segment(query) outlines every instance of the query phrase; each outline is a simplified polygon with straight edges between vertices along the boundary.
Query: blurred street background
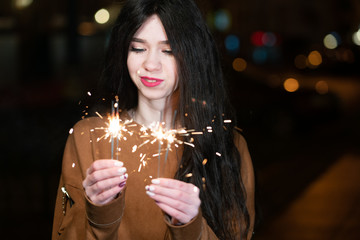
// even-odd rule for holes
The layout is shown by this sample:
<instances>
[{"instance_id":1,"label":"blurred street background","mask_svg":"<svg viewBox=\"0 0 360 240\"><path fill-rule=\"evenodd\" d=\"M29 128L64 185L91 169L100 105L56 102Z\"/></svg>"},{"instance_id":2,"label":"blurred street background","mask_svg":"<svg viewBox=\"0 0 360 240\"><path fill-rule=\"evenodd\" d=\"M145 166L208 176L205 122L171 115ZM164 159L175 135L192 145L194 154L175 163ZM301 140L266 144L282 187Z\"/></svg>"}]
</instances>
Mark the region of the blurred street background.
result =
<instances>
[{"instance_id":1,"label":"blurred street background","mask_svg":"<svg viewBox=\"0 0 360 240\"><path fill-rule=\"evenodd\" d=\"M237 113L239 125L246 137L256 171L257 189L257 219L254 240L319 240L360 239L360 24L360 0L320 0L314 1L292 0L197 0L218 43L231 99ZM115 0L1 0L0 5L0 144L1 151L0 180L0 221L1 239L50 239L55 198L60 174L62 154L69 129L84 116L89 104L94 101L91 94L96 88L111 26L121 8L120 2Z\"/></svg>"}]
</instances>

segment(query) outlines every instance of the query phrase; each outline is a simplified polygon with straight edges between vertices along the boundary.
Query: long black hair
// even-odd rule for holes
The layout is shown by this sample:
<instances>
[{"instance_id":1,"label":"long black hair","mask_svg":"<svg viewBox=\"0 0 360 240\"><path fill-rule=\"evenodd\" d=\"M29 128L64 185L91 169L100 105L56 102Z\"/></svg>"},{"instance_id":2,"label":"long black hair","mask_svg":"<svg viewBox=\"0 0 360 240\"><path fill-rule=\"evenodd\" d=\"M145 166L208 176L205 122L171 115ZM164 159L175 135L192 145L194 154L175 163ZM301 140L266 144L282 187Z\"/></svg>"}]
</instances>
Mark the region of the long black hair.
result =
<instances>
[{"instance_id":1,"label":"long black hair","mask_svg":"<svg viewBox=\"0 0 360 240\"><path fill-rule=\"evenodd\" d=\"M239 152L234 143L234 134L236 122L234 113L228 100L224 85L224 80L216 44L197 6L193 0L127 0L113 28L102 75L102 85L106 91L118 96L121 109L129 110L136 107L138 103L137 89L130 78L127 66L127 59L130 43L134 35L148 17L156 14L162 22L177 64L180 96L178 106L178 120L185 128L203 132L202 135L189 136L188 141L193 141L195 147L185 145L180 165L175 177L180 180L193 183L200 188L201 207L202 213L208 224L220 239L234 239L239 237L239 229L244 229L241 236L246 238L250 222L246 204L246 192L241 177L241 161ZM192 173L192 177L188 177L187 173Z\"/></svg>"}]
</instances>

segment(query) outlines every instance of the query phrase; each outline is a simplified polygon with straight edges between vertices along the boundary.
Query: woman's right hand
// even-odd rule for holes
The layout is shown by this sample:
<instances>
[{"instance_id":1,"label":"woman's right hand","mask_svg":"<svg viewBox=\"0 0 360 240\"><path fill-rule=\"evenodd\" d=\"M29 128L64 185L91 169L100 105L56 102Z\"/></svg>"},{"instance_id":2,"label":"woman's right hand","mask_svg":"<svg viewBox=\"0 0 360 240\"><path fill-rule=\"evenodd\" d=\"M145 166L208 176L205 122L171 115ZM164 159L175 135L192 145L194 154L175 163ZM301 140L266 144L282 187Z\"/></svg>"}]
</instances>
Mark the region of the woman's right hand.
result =
<instances>
[{"instance_id":1,"label":"woman's right hand","mask_svg":"<svg viewBox=\"0 0 360 240\"><path fill-rule=\"evenodd\" d=\"M96 160L87 170L86 177L83 182L83 186L87 196L94 203L99 205L103 205L115 199L118 194L124 189L128 175L126 172L126 168L124 167L122 162L115 160Z\"/></svg>"}]
</instances>

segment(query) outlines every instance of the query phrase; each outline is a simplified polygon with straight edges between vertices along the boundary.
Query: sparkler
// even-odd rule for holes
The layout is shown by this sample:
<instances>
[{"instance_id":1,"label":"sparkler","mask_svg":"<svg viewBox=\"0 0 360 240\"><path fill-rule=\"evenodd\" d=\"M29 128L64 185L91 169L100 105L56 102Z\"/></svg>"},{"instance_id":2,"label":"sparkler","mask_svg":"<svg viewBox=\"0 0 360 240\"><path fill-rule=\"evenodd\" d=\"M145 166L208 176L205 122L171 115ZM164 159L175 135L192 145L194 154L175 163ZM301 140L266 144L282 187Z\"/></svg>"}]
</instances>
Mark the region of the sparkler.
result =
<instances>
[{"instance_id":1,"label":"sparkler","mask_svg":"<svg viewBox=\"0 0 360 240\"><path fill-rule=\"evenodd\" d=\"M126 128L130 126L131 126L132 120L128 120L122 121L124 120L120 119L119 112L119 107L118 98L116 95L115 99L115 103L113 100L112 103L111 114L108 118L109 122L104 124L108 125L105 129L104 127L98 128L94 128L96 129L104 130L105 134L97 139L98 142L102 139L108 139L108 137L111 144L111 159L114 159L114 153L119 151L119 143L120 139L127 140L127 138L124 133L126 133L131 136L133 133ZM102 120L103 118L100 114L96 112L97 116L98 115ZM116 156L117 161L118 159L118 154L115 154ZM116 143L116 148L115 146Z\"/></svg>"}]
</instances>

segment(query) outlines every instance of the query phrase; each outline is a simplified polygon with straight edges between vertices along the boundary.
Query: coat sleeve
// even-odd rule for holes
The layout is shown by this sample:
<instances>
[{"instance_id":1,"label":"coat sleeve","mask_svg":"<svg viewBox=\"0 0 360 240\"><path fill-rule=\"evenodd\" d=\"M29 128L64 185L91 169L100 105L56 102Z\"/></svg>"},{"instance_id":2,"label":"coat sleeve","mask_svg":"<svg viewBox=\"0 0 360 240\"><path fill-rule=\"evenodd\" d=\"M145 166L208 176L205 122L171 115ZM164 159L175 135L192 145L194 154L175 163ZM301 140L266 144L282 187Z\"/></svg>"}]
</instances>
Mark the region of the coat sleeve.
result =
<instances>
[{"instance_id":1,"label":"coat sleeve","mask_svg":"<svg viewBox=\"0 0 360 240\"><path fill-rule=\"evenodd\" d=\"M82 182L86 174L86 170L93 161L92 152L89 134L89 129L83 126L85 124L75 125L73 134L69 135L65 148L62 165L62 171L59 184L56 201L54 216L52 235L52 240L73 239L71 240L84 239L118 239L117 234L124 208L124 198L125 192L119 195L114 201L102 206L95 205L87 198L82 186Z\"/></svg>"},{"instance_id":2,"label":"coat sleeve","mask_svg":"<svg viewBox=\"0 0 360 240\"><path fill-rule=\"evenodd\" d=\"M172 225L169 220L165 218L166 224L168 225L169 231L169 237L168 235L166 239L183 240L216 240L218 239L214 232L212 230L208 225L200 210L198 215L188 223L180 226Z\"/></svg>"}]
</instances>

